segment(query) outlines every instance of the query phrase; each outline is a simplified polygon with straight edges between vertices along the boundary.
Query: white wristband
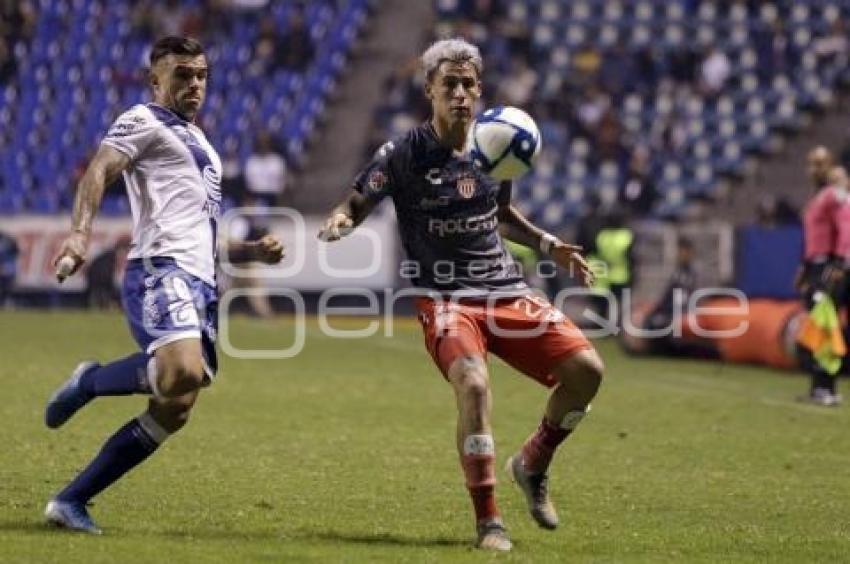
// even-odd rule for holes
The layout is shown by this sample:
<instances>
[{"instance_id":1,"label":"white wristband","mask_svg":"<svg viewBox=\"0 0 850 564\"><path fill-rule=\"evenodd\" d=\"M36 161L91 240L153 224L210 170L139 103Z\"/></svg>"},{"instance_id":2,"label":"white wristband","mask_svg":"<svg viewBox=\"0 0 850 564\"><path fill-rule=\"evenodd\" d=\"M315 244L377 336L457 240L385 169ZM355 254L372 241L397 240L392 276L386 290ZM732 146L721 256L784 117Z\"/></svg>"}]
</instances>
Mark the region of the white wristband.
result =
<instances>
[{"instance_id":1,"label":"white wristband","mask_svg":"<svg viewBox=\"0 0 850 564\"><path fill-rule=\"evenodd\" d=\"M542 253L549 254L553 246L558 240L556 237L549 233L544 233L541 237L539 243L539 247Z\"/></svg>"}]
</instances>

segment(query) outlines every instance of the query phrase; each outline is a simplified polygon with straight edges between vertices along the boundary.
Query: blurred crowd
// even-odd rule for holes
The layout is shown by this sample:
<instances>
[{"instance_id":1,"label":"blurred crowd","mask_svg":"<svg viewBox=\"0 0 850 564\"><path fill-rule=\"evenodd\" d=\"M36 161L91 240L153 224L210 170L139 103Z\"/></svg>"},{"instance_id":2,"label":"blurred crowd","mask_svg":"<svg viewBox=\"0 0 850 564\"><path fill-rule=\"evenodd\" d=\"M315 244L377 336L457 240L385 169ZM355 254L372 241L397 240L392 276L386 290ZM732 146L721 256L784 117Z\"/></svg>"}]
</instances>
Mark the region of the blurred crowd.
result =
<instances>
[{"instance_id":1,"label":"blurred crowd","mask_svg":"<svg viewBox=\"0 0 850 564\"><path fill-rule=\"evenodd\" d=\"M252 63L258 73L284 68L297 71L304 71L312 60L315 48L304 18L304 4L295 3L296 11L286 28L280 29L264 12L270 8L270 0L206 0L190 5L179 0L140 0L134 3L129 18L133 36L147 40L166 35L184 35L194 37L204 42L229 35L237 13L262 16L259 22L260 30L253 49ZM17 70L15 47L21 42L27 43L34 37L38 18L38 4L31 0L0 0L0 85L6 84L14 78Z\"/></svg>"},{"instance_id":2,"label":"blurred crowd","mask_svg":"<svg viewBox=\"0 0 850 564\"><path fill-rule=\"evenodd\" d=\"M116 27L110 18L124 13L123 24L127 30L124 59L128 64L112 65L109 86L117 95L115 109L110 109L111 119L129 103L139 101L136 92L148 88L144 70L148 56L147 50L132 50L128 44L149 45L154 38L169 34L194 36L214 50L233 45L230 37L247 37L245 76L266 80L279 71L304 76L316 57L317 47L307 21L308 7L315 21L318 4L291 1L284 3L265 0L201 0L194 2L181 2L177 0L141 0L120 5L103 2L87 3L82 7L66 0L58 0L51 5L54 17L58 9L61 34L52 37L62 49L68 48L68 28L74 18L61 15L61 10L81 10L94 17L95 28ZM223 189L229 204L263 208L278 205L288 184L289 167L285 148L267 123L267 129L252 129L245 139L229 135L220 143L223 165ZM31 59L35 43L45 39L45 28L54 25L46 20L44 7L32 0L0 0L0 97L8 88L21 93L26 81L19 60L24 51ZM121 269L128 243L124 240L91 259L86 272L88 293L87 302L94 307L109 307L116 303L113 273ZM0 232L0 307L8 303L15 284L20 249L13 235ZM96 146L87 144L78 156L67 151L68 170L66 177L57 178L49 188L64 194L72 193L70 188L77 185ZM123 183L119 181L108 188L104 201L105 208L118 201L123 207L104 209L105 213L127 212ZM253 237L263 232L262 219L246 224L235 237ZM0 156L11 138L3 139L4 135L17 135L14 128L4 129L0 134ZM215 111L201 115L201 127L207 127L203 120L214 119ZM338 8L336 0L325 0L321 4L333 10ZM211 78L221 86L225 77L214 71ZM0 180L0 190L15 190ZM124 101L127 93L134 93L132 102ZM47 85L55 93L56 83Z\"/></svg>"},{"instance_id":3,"label":"blurred crowd","mask_svg":"<svg viewBox=\"0 0 850 564\"><path fill-rule=\"evenodd\" d=\"M139 93L147 90L146 68L149 46L154 38L169 34L195 36L210 49L211 65L221 70L220 59L237 56L241 62L239 79L267 83L282 73L294 83L303 79L316 57L317 46L307 18L309 8L315 26L317 10L337 10L337 0L325 0L320 3L231 0L198 0L190 3L177 0L142 0L125 3L88 2L80 6L66 0L57 0L49 13L34 0L0 0L0 96L13 101L48 93L57 97L57 88L74 88L74 106L85 105L95 95L89 90L97 81L97 77L70 77L74 70L45 66L51 76L38 78L35 90L20 61L32 60L38 44L48 41L61 51L78 50L78 46L68 44L70 29L79 23L78 11L86 14L85 23L98 33L118 27L122 46L113 45L109 59L127 64L110 64L106 101L97 107L111 120L128 105L139 101ZM254 103L253 112L237 112L221 92L235 77L213 71L208 94L208 105L213 111L201 113L199 124L230 157L228 173L238 191L226 194L229 204L242 204L256 182L246 178L248 162L270 152L283 161L291 156L278 122L270 116ZM77 183L94 151L95 143L71 143L72 148L47 157L61 160L54 174L38 179L44 186L37 190L31 177L36 172L24 156L23 173L21 182L11 183L0 174L0 191L6 190L7 201L23 200L23 208L46 213L71 206L68 187ZM88 110L69 113L65 123L53 119L50 107L30 128L38 146L43 147L48 139L89 134ZM8 107L0 135L0 150L37 151L15 136L17 117ZM107 191L104 213L127 213L122 186L119 182ZM275 193L281 193L288 163L277 164ZM275 138L248 126L248 121L261 119L268 130L275 128ZM254 147L255 138L266 138L265 147ZM120 27L112 23L117 14L125 16ZM55 199L60 201L40 209L38 204ZM68 74L69 85L57 80L62 73ZM40 192L51 188L53 192L47 201ZM52 134L50 127L63 129L60 136ZM98 136L105 125L93 127ZM286 89L275 82L273 90ZM267 194L271 188L259 188ZM79 71L91 75L87 68Z\"/></svg>"},{"instance_id":4,"label":"blurred crowd","mask_svg":"<svg viewBox=\"0 0 850 564\"><path fill-rule=\"evenodd\" d=\"M590 40L561 55L566 65L562 72L551 73L547 61L557 61L560 51L547 46L545 52L536 47L527 20L509 17L505 0L436 0L437 11L441 16L427 42L450 36L460 36L481 47L485 63L482 108L503 105L519 106L536 118L547 140L583 140L578 146L587 152L586 166L595 171L602 163L616 163L620 172L618 205L625 206L631 217L647 217L661 196L653 180L659 176L659 154L669 161L685 162L691 155L693 136L689 136L690 116L677 109L636 130L624 127L622 110L628 96L636 94L646 99L669 97L675 109L698 97L712 104L735 77L729 55L715 45L683 40L681 48L671 49L651 40L639 49L626 45L622 37L605 48ZM429 107L422 95L423 83L415 58L400 65L386 81L384 103L376 110L366 154L370 154L388 138L427 118ZM757 60L754 67L759 79L765 80L796 66L803 54L780 17L755 29L750 41ZM815 40L813 47L819 58L848 53L848 38L843 20L839 18L833 24L830 33ZM721 11L735 4L755 12L763 2L722 0L715 3ZM700 1L681 2L686 18L695 17ZM541 159L566 160L568 154L545 155ZM566 153L562 142L548 145Z\"/></svg>"},{"instance_id":5,"label":"blurred crowd","mask_svg":"<svg viewBox=\"0 0 850 564\"><path fill-rule=\"evenodd\" d=\"M6 85L15 77L17 70L17 63L15 57L15 47L22 42L29 42L34 34L37 21L37 14L35 3L29 0L0 0L0 86Z\"/></svg>"},{"instance_id":6,"label":"blurred crowd","mask_svg":"<svg viewBox=\"0 0 850 564\"><path fill-rule=\"evenodd\" d=\"M183 35L197 38L204 43L222 37L227 37L233 34L234 13L250 14L255 13L261 16L258 20L259 32L254 43L251 61L251 72L257 75L270 73L281 68L302 72L307 69L316 50L304 17L304 3L294 3L295 9L285 28L279 29L275 21L266 14L270 4L269 0L204 0L200 5L188 6L178 0L142 0L134 3L131 20L134 32L145 38L167 35Z\"/></svg>"}]
</instances>

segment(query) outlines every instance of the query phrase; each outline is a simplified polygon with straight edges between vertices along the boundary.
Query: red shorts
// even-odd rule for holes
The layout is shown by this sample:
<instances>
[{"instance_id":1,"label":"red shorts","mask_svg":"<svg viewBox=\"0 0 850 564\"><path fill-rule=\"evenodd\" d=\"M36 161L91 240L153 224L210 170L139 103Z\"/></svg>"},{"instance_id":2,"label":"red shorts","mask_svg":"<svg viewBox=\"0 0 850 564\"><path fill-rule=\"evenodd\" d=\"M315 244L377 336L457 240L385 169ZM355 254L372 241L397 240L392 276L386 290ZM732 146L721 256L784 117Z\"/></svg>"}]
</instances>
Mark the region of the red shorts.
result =
<instances>
[{"instance_id":1,"label":"red shorts","mask_svg":"<svg viewBox=\"0 0 850 564\"><path fill-rule=\"evenodd\" d=\"M493 301L479 300L442 301L429 298L417 298L416 305L423 328L427 349L445 377L455 359L463 356L478 355L486 359L487 351L491 352L519 371L550 388L557 383L552 371L559 363L580 351L593 348L577 327L561 312L544 299L534 296L524 296Z\"/></svg>"}]
</instances>

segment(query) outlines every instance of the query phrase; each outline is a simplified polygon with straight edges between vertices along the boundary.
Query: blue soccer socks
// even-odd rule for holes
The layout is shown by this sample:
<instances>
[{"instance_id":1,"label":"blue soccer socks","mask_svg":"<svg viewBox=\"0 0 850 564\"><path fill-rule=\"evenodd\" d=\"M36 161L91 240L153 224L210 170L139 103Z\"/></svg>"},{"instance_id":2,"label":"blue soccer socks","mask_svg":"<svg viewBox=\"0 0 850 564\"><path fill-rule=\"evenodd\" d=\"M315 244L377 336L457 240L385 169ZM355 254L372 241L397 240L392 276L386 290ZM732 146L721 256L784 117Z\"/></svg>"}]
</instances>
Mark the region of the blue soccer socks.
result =
<instances>
[{"instance_id":1,"label":"blue soccer socks","mask_svg":"<svg viewBox=\"0 0 850 564\"><path fill-rule=\"evenodd\" d=\"M168 433L146 413L130 421L109 438L93 461L66 487L55 498L61 501L86 502L114 483L126 473L149 457L167 437Z\"/></svg>"},{"instance_id":2,"label":"blue soccer socks","mask_svg":"<svg viewBox=\"0 0 850 564\"><path fill-rule=\"evenodd\" d=\"M155 372L154 367L155 362L150 355L143 353L134 353L124 358L88 371L80 377L80 387L84 392L92 397L138 394L151 394L150 378L156 375L148 372Z\"/></svg>"}]
</instances>

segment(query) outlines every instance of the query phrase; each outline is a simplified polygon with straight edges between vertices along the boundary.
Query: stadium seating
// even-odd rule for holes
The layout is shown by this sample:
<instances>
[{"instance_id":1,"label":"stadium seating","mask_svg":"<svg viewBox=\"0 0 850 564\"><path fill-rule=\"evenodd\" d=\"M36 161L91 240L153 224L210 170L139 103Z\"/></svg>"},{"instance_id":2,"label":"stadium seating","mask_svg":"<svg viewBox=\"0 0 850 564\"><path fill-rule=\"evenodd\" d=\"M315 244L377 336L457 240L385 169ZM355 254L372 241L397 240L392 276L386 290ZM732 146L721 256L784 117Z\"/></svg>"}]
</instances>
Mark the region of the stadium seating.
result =
<instances>
[{"instance_id":1,"label":"stadium seating","mask_svg":"<svg viewBox=\"0 0 850 564\"><path fill-rule=\"evenodd\" d=\"M75 171L84 163L112 120L129 105L149 99L148 89L139 71L144 65L152 38L131 26L131 0L60 0L40 3L36 33L30 42L15 45L19 75L0 92L0 214L58 212L70 209L73 193L71 186ZM256 132L265 127L277 135L289 161L298 164L350 53L351 46L367 19L368 0L325 1L306 2L304 16L316 48L312 63L304 73L280 68L271 75L252 75L249 69L261 19L273 18L277 29L285 29L294 7L294 1L274 1L261 11L244 10L226 14L230 24L203 37L212 70L202 125L216 147L234 147L243 163L251 153ZM103 214L127 214L126 197L108 194L103 203ZM180 2L181 9L202 8L200 0Z\"/></svg>"},{"instance_id":2,"label":"stadium seating","mask_svg":"<svg viewBox=\"0 0 850 564\"><path fill-rule=\"evenodd\" d=\"M746 157L770 152L772 136L800 130L803 112L819 110L832 100L836 88L847 84L847 51L832 52L819 41L830 36L838 21L850 19L850 3L845 0L781 0L770 2L717 2L710 0L572 0L503 0L503 21L527 28L532 55L529 60L539 79L529 107L533 112L540 100L563 94L562 83L571 78L573 60L581 51L594 50L602 59L615 48L632 57L649 49L655 59L655 75L647 85L647 77L633 76L623 92L612 93L612 101L623 132L624 144L629 151L640 143L652 147L651 169L660 197L652 212L659 217L676 217L691 201L711 198L721 178L743 174ZM540 167L519 182L516 191L522 209L549 229L559 229L582 213L586 201L610 201L625 180L628 158L615 162L601 161L596 147L571 126L571 116L554 114L540 120L546 154ZM708 94L699 85L700 59L695 63L696 77L690 84L671 86L676 56L694 44L694 55L701 57L713 46L727 55L731 74L720 91ZM499 74L510 54L497 34L486 34L482 42L480 29L472 34L484 53L490 86L506 78ZM467 16L469 3L458 0L435 0L436 11L442 23L455 24ZM672 149L654 138L662 124L684 129L678 146ZM777 56L774 29L787 40Z\"/></svg>"}]
</instances>

